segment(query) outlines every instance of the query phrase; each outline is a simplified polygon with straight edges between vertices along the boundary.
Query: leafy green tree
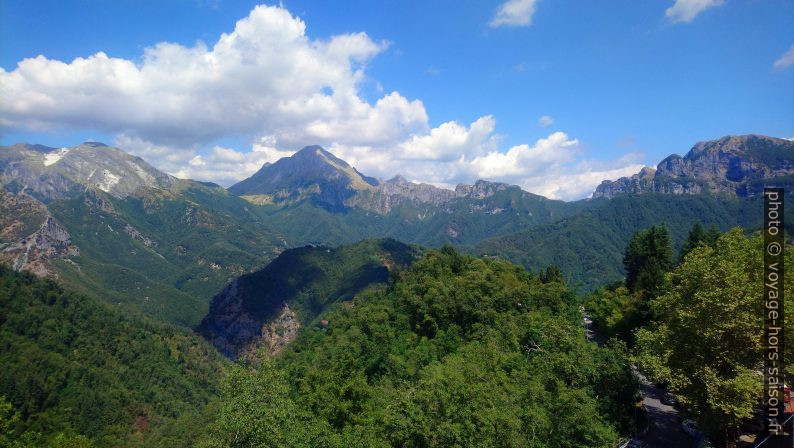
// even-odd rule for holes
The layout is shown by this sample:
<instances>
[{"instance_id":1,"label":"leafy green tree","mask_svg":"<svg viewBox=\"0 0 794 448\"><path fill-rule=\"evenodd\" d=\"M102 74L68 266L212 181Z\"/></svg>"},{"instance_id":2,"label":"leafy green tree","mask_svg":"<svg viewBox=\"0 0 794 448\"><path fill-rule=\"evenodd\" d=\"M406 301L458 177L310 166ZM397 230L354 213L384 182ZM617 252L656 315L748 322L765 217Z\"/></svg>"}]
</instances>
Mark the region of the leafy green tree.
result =
<instances>
[{"instance_id":1,"label":"leafy green tree","mask_svg":"<svg viewBox=\"0 0 794 448\"><path fill-rule=\"evenodd\" d=\"M599 331L607 338L616 337L624 341L632 341L634 330L644 322L640 313L641 293L630 293L622 283L611 287L602 287L587 296L585 300L585 306Z\"/></svg>"},{"instance_id":2,"label":"leafy green tree","mask_svg":"<svg viewBox=\"0 0 794 448\"><path fill-rule=\"evenodd\" d=\"M700 222L696 222L690 231L680 250L679 257L679 261L683 261L686 255L702 243L713 247L721 234L718 228L713 224L707 231Z\"/></svg>"},{"instance_id":3,"label":"leafy green tree","mask_svg":"<svg viewBox=\"0 0 794 448\"><path fill-rule=\"evenodd\" d=\"M301 415L298 408L288 395L289 388L282 373L263 352L261 356L263 361L251 368L239 364L231 368L223 381L221 389L223 404L218 412L217 420L213 423L206 438L198 445L205 448L238 447L254 448L259 447L299 447L322 446L317 443L316 433L312 433L313 428L307 416Z\"/></svg>"},{"instance_id":4,"label":"leafy green tree","mask_svg":"<svg viewBox=\"0 0 794 448\"><path fill-rule=\"evenodd\" d=\"M632 425L633 396L637 387L629 371L626 346L618 344L602 348L585 340L576 299L553 274L544 279L508 262L464 256L449 246L430 252L398 276L390 287L366 290L351 300L321 315L325 323L308 324L294 343L276 359L264 361L262 366L234 368L223 385L223 404L204 446L364 446L436 447L459 446L506 447L611 447Z\"/></svg>"},{"instance_id":5,"label":"leafy green tree","mask_svg":"<svg viewBox=\"0 0 794 448\"><path fill-rule=\"evenodd\" d=\"M706 241L706 231L699 221L694 224L682 246L679 255L679 259L683 260L687 254L697 247L700 243Z\"/></svg>"},{"instance_id":6,"label":"leafy green tree","mask_svg":"<svg viewBox=\"0 0 794 448\"><path fill-rule=\"evenodd\" d=\"M0 448L90 448L94 446L93 442L85 436L74 434L70 432L60 432L56 434L48 441L41 433L33 431L21 431L22 423L18 412L15 411L12 405L4 396L0 395Z\"/></svg>"},{"instance_id":7,"label":"leafy green tree","mask_svg":"<svg viewBox=\"0 0 794 448\"><path fill-rule=\"evenodd\" d=\"M716 225L712 224L706 233L705 238L705 243L713 247L716 243L716 242L722 234L722 233Z\"/></svg>"},{"instance_id":8,"label":"leafy green tree","mask_svg":"<svg viewBox=\"0 0 794 448\"><path fill-rule=\"evenodd\" d=\"M550 265L540 272L540 278L543 283L557 282L558 283L564 283L564 278L562 273L559 268L555 265Z\"/></svg>"},{"instance_id":9,"label":"leafy green tree","mask_svg":"<svg viewBox=\"0 0 794 448\"><path fill-rule=\"evenodd\" d=\"M667 228L663 225L654 225L648 229L642 230L634 234L626 249L623 262L626 273L626 286L630 292L642 291L644 297L653 297L659 293L664 283L664 275L672 266L672 249L670 237Z\"/></svg>"},{"instance_id":10,"label":"leafy green tree","mask_svg":"<svg viewBox=\"0 0 794 448\"><path fill-rule=\"evenodd\" d=\"M763 253L761 236L748 238L737 227L719 238L714 248L704 244L696 247L672 273L670 291L654 299L652 305L659 319L651 327L638 330L636 336L639 364L654 380L667 382L684 405L692 410L698 423L724 444L732 441L742 420L750 416L760 397L763 385L758 372L763 355ZM794 278L788 271L785 279L786 295L791 298L794 293ZM786 253L786 263L794 262L790 248ZM790 317L786 323L787 331L792 328Z\"/></svg>"}]
</instances>

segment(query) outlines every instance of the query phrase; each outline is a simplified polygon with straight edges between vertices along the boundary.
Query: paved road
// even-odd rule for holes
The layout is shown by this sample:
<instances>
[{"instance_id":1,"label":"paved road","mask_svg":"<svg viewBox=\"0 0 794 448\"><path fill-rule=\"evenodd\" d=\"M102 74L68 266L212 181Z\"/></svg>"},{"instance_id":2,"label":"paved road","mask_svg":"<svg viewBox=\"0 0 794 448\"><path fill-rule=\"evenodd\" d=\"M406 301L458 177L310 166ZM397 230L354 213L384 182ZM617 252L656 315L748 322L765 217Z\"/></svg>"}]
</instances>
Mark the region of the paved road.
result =
<instances>
[{"instance_id":1,"label":"paved road","mask_svg":"<svg viewBox=\"0 0 794 448\"><path fill-rule=\"evenodd\" d=\"M689 448L695 446L695 441L682 430L681 423L676 409L661 402L661 398L664 392L654 386L639 372L632 368L633 373L639 382L644 396L643 403L647 411L650 424L648 432L640 439L647 443L649 448ZM604 337L595 330L592 320L588 314L582 309L585 334L588 340L603 347Z\"/></svg>"},{"instance_id":2,"label":"paved road","mask_svg":"<svg viewBox=\"0 0 794 448\"><path fill-rule=\"evenodd\" d=\"M646 382L641 382L641 388L645 396L643 402L648 413L650 427L648 433L641 438L652 448L683 448L694 447L694 439L687 435L682 429L677 410L670 406L666 405L660 401L663 391Z\"/></svg>"}]
</instances>

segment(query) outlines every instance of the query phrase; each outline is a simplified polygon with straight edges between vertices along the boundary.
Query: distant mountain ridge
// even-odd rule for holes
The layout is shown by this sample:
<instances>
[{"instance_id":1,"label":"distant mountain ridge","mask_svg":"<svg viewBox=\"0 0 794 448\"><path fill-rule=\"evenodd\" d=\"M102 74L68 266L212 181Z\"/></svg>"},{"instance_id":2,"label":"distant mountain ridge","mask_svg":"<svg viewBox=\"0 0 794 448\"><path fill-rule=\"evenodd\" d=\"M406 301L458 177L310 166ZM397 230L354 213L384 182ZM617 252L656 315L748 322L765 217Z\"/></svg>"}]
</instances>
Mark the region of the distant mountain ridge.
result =
<instances>
[{"instance_id":1,"label":"distant mountain ridge","mask_svg":"<svg viewBox=\"0 0 794 448\"><path fill-rule=\"evenodd\" d=\"M656 168L645 168L633 176L621 178L615 181L604 181L596 189L593 196L611 198L621 194L641 194L650 192L672 194L724 193L734 196L745 197L759 195L765 185L794 185L794 141L757 135L745 135L743 136L728 136L715 140L697 143L684 157L674 154L661 161Z\"/></svg>"},{"instance_id":2,"label":"distant mountain ridge","mask_svg":"<svg viewBox=\"0 0 794 448\"><path fill-rule=\"evenodd\" d=\"M625 194L660 193L672 200L633 200L631 207L648 208L647 218L659 216L654 207L695 207L696 202L672 199L710 193L731 198L753 198L763 185L794 185L793 142L768 136L728 137L698 144L684 157L670 156L655 169L645 169L633 177L602 183L591 200L568 202L553 200L524 191L518 186L478 179L473 185L460 184L453 190L408 181L400 175L387 180L370 178L319 146L309 146L291 156L263 166L257 173L227 190L210 183L175 178L120 149L90 141L67 149L20 143L0 150L0 262L39 274L58 277L80 292L99 294L116 305L132 307L154 317L193 327L205 314L209 300L234 278L260 268L286 249L313 243L333 247L370 238L386 238L433 247L451 244L480 253L506 255L533 270L554 263L566 268L569 280L595 281L604 250L591 254L586 268L576 246L585 248L591 243L576 241L566 221L586 230L594 239L608 238L612 258L618 255L622 242L609 221L610 212L626 214L603 201ZM702 206L674 223L683 230L698 220L726 227L755 221L741 212L755 217L754 201L724 206L733 212L715 215ZM638 217L635 223L619 227L629 232L652 220ZM555 243L527 246L553 234ZM579 216L593 210L588 219Z\"/></svg>"},{"instance_id":3,"label":"distant mountain ridge","mask_svg":"<svg viewBox=\"0 0 794 448\"><path fill-rule=\"evenodd\" d=\"M283 250L284 245L250 204L216 185L175 178L155 168L140 158L101 143L87 142L73 147L55 148L40 145L18 144L0 149L0 261L18 270L27 270L39 275L58 278L74 289L163 320L193 327L203 317L211 297L231 279L264 264Z\"/></svg>"},{"instance_id":4,"label":"distant mountain ridge","mask_svg":"<svg viewBox=\"0 0 794 448\"><path fill-rule=\"evenodd\" d=\"M167 189L173 186L176 179L150 165L140 158L98 142L87 142L74 147L52 148L41 145L17 144L3 149L0 158L0 184L8 191L16 193L23 192L44 201L69 197L87 189L97 189L118 198L124 198L143 188L154 188Z\"/></svg>"},{"instance_id":5,"label":"distant mountain ridge","mask_svg":"<svg viewBox=\"0 0 794 448\"><path fill-rule=\"evenodd\" d=\"M409 182L399 174L386 181L364 175L346 162L319 146L307 146L288 157L283 158L274 163L266 163L252 176L229 187L230 192L258 205L273 204L287 205L307 200L318 206L337 211L355 207L386 215L395 207L405 203L428 204L439 206L459 198L482 199L492 196L497 192L521 187L478 179L473 185L460 184L453 190L440 188L430 184ZM538 196L521 190L525 195Z\"/></svg>"}]
</instances>

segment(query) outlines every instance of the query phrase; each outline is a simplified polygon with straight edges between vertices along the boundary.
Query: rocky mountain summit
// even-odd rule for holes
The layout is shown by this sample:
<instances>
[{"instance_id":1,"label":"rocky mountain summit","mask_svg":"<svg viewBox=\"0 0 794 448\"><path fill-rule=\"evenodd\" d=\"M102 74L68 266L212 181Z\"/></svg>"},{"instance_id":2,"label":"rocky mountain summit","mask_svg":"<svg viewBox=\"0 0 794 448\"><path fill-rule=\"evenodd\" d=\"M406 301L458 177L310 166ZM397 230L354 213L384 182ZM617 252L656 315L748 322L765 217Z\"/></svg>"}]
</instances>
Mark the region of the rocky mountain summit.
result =
<instances>
[{"instance_id":1,"label":"rocky mountain summit","mask_svg":"<svg viewBox=\"0 0 794 448\"><path fill-rule=\"evenodd\" d=\"M474 185L460 184L453 190L437 187L431 184L410 182L399 174L388 180L377 179L364 175L350 165L319 146L307 146L289 157L283 158L273 164L267 163L254 175L230 187L229 191L257 205L272 204L289 204L310 200L313 204L337 211L355 207L383 214L389 213L393 208L405 204L442 206L457 199L468 199L481 200L492 196L498 192L521 187L479 179ZM524 191L527 196L536 196Z\"/></svg>"},{"instance_id":2,"label":"rocky mountain summit","mask_svg":"<svg viewBox=\"0 0 794 448\"><path fill-rule=\"evenodd\" d=\"M170 188L176 179L151 166L142 159L131 155L119 149L96 142L87 142L74 147L54 148L41 145L19 144L8 147L0 147L0 183L8 192L23 192L44 201L71 197L88 189L99 190L118 198L124 198L143 188Z\"/></svg>"},{"instance_id":3,"label":"rocky mountain summit","mask_svg":"<svg viewBox=\"0 0 794 448\"><path fill-rule=\"evenodd\" d=\"M272 164L266 164L252 176L230 187L229 191L234 194L246 197L253 201L261 203L290 203L310 199L317 205L332 208L342 207L344 203L358 191L363 190L374 189L378 181L363 175L348 164L319 146L307 146L289 157L283 158Z\"/></svg>"},{"instance_id":4,"label":"rocky mountain summit","mask_svg":"<svg viewBox=\"0 0 794 448\"><path fill-rule=\"evenodd\" d=\"M745 135L743 136L729 136L714 140L697 143L684 157L674 154L661 161L655 170L651 168L644 168L640 173L613 181L605 181L594 191L593 198L603 197L610 198L620 194L638 194L652 192L674 194L697 194L703 192L722 193L742 197L759 195L765 185L789 185L794 183L794 141L757 135Z\"/></svg>"}]
</instances>

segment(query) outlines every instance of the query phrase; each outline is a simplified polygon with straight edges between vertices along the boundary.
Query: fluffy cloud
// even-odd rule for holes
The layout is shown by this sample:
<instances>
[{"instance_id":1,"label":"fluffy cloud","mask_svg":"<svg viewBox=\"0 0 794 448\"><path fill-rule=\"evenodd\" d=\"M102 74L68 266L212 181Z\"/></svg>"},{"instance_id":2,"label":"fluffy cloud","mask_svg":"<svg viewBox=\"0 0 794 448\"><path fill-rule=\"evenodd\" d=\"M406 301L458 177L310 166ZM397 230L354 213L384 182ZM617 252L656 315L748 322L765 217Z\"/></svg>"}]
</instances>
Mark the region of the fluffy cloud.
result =
<instances>
[{"instance_id":1,"label":"fluffy cloud","mask_svg":"<svg viewBox=\"0 0 794 448\"><path fill-rule=\"evenodd\" d=\"M710 8L723 4L725 0L675 0L675 4L666 10L666 17L674 23L682 22L687 23L691 22L698 14Z\"/></svg>"},{"instance_id":2,"label":"fluffy cloud","mask_svg":"<svg viewBox=\"0 0 794 448\"><path fill-rule=\"evenodd\" d=\"M537 0L508 0L497 8L496 13L489 23L490 27L511 26L530 26L536 7Z\"/></svg>"},{"instance_id":3,"label":"fluffy cloud","mask_svg":"<svg viewBox=\"0 0 794 448\"><path fill-rule=\"evenodd\" d=\"M468 125L450 121L431 129L423 102L405 98L397 92L384 93L374 102L365 101L358 91L364 82L380 83L366 78L366 63L389 46L362 33L343 34L324 39L312 39L306 35L306 24L282 7L257 6L228 33L222 34L211 47L201 42L191 47L163 42L145 49L141 58L135 61L111 57L102 52L66 63L41 56L21 61L13 71L0 70L0 87L3 97L0 129L47 131L61 128L94 129L115 136L114 144L179 177L213 181L226 186L250 176L266 162L274 162L307 144L322 144L366 174L385 178L400 173L412 180L449 186L482 178L515 183L536 193L567 199L586 196L601 179L638 171L635 162L624 160L602 166L587 159L577 140L557 132L531 145L519 145L500 153L495 117L486 114ZM536 0L511 0L499 7L491 26L530 24ZM230 137L251 139L251 147L243 151L216 144L218 140ZM538 124L551 123L551 117L542 117Z\"/></svg>"},{"instance_id":4,"label":"fluffy cloud","mask_svg":"<svg viewBox=\"0 0 794 448\"><path fill-rule=\"evenodd\" d=\"M787 51L776 60L773 64L773 69L781 70L794 64L794 44L792 44Z\"/></svg>"},{"instance_id":5,"label":"fluffy cloud","mask_svg":"<svg viewBox=\"0 0 794 448\"><path fill-rule=\"evenodd\" d=\"M191 47L163 42L145 49L140 63L111 57L102 52L67 63L40 56L24 60L11 72L0 71L5 103L0 127L44 130L61 127L91 128L167 145L186 147L209 142L228 134L273 134L283 145L297 145L312 142L326 142L344 137L354 143L373 144L391 141L408 133L426 131L427 116L421 101L410 101L396 93L387 94L373 105L360 98L356 90L365 77L364 66L371 58L385 49L387 44L373 40L364 33L338 35L326 40L312 40L305 35L305 23L280 7L256 6L245 19L237 22L233 32L222 35L210 49L203 42Z\"/></svg>"},{"instance_id":6,"label":"fluffy cloud","mask_svg":"<svg viewBox=\"0 0 794 448\"><path fill-rule=\"evenodd\" d=\"M150 162L157 161L156 167L177 177L211 181L228 186L252 175L266 163L273 163L281 158L290 156L296 151L290 150L282 150L275 147L275 137L269 136L260 138L247 153L216 145L207 151L199 151L194 148L184 148L153 144L141 139L120 135L113 142L114 146L121 148Z\"/></svg>"},{"instance_id":7,"label":"fluffy cloud","mask_svg":"<svg viewBox=\"0 0 794 448\"><path fill-rule=\"evenodd\" d=\"M557 132L538 140L532 145L525 144L512 147L505 152L501 152L497 149L499 138L494 132L495 124L493 117L487 116L477 120L467 127L453 122L443 124L425 136L408 140L393 151L363 146L350 147L342 145L333 145L330 150L366 174L386 178L399 173L410 180L430 183L441 187L452 188L459 183L470 183L477 179L485 179L519 185L526 190L552 198L570 200L589 196L598 184L605 179L614 179L636 173L644 166L638 162L639 154L630 154L618 160L606 163L587 159L587 153L578 140L569 138L564 132Z\"/></svg>"},{"instance_id":8,"label":"fluffy cloud","mask_svg":"<svg viewBox=\"0 0 794 448\"><path fill-rule=\"evenodd\" d=\"M204 155L197 155L191 158L186 166L182 166L179 170L173 173L177 178L210 179L222 185L230 185L253 174L266 163L271 163L282 157L291 155L293 151L281 151L272 147L265 147L257 145L249 152L245 153L219 146L213 147L209 153Z\"/></svg>"},{"instance_id":9,"label":"fluffy cloud","mask_svg":"<svg viewBox=\"0 0 794 448\"><path fill-rule=\"evenodd\" d=\"M554 118L548 115L545 115L538 118L537 122L538 126L542 127L546 127L552 125L554 122Z\"/></svg>"}]
</instances>

